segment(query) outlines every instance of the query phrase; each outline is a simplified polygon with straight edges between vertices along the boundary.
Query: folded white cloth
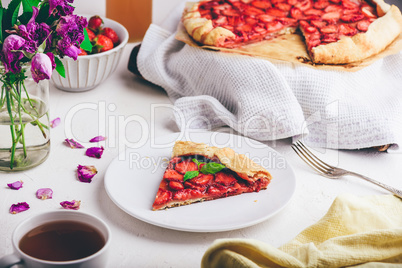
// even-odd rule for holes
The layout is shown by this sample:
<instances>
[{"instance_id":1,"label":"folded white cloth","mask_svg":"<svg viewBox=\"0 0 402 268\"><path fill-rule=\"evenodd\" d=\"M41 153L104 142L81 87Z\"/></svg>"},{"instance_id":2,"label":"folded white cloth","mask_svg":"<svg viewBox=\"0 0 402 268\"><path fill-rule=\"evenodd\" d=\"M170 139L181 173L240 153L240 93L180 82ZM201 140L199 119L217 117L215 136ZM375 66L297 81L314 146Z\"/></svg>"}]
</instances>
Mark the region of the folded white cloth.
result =
<instances>
[{"instance_id":1,"label":"folded white cloth","mask_svg":"<svg viewBox=\"0 0 402 268\"><path fill-rule=\"evenodd\" d=\"M212 129L227 125L244 135L262 141L303 136L303 140L311 146L339 149L357 149L394 143L393 149L398 150L398 143L402 148L402 53L388 56L357 72L318 70L289 62L272 63L267 60L246 56L205 50L189 46L175 39L175 31L180 20L184 4L177 7L161 26L152 24L144 37L137 59L138 69L145 79L165 89L175 106L175 119L180 129Z\"/></svg>"}]
</instances>

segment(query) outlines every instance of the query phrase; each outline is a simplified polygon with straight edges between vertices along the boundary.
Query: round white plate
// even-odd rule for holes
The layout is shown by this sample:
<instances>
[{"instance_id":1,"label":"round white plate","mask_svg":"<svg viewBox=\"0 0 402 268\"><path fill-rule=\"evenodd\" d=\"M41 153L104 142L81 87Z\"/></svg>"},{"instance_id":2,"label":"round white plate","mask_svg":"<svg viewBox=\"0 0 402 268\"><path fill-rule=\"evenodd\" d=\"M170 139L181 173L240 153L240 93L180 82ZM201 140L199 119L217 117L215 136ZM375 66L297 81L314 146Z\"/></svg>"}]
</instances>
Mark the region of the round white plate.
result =
<instances>
[{"instance_id":1,"label":"round white plate","mask_svg":"<svg viewBox=\"0 0 402 268\"><path fill-rule=\"evenodd\" d=\"M274 150L263 144L253 140L232 134L212 132L198 132L182 134L177 133L148 141L137 149L131 148L122 153L111 162L105 174L105 187L109 196L114 203L127 213L138 219L151 224L175 230L195 232L217 232L237 229L250 226L261 222L274 215L287 205L295 191L295 176L291 167L284 157ZM213 146L222 147L230 147L239 153L245 154L253 160L264 167L271 173L273 178L267 189L256 193L247 193L235 196L158 211L152 211L152 206L166 167L169 160L174 142L179 139L206 143Z\"/></svg>"}]
</instances>

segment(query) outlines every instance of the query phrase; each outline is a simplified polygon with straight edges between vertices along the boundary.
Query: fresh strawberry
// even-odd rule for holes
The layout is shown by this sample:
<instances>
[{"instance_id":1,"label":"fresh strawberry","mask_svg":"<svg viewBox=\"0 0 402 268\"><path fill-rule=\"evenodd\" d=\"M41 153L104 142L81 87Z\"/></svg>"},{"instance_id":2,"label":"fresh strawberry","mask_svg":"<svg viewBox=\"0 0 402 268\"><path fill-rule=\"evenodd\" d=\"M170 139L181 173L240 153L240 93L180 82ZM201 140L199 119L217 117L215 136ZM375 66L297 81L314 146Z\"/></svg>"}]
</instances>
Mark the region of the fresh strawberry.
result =
<instances>
[{"instance_id":1,"label":"fresh strawberry","mask_svg":"<svg viewBox=\"0 0 402 268\"><path fill-rule=\"evenodd\" d=\"M339 34L348 36L352 36L356 34L357 32L356 28L353 27L349 25L345 24L340 24L339 27Z\"/></svg>"},{"instance_id":2,"label":"fresh strawberry","mask_svg":"<svg viewBox=\"0 0 402 268\"><path fill-rule=\"evenodd\" d=\"M231 9L227 9L229 10L223 10L222 13L223 15L228 16L235 16L233 17L237 16L240 16L240 13L238 11Z\"/></svg>"},{"instance_id":3,"label":"fresh strawberry","mask_svg":"<svg viewBox=\"0 0 402 268\"><path fill-rule=\"evenodd\" d=\"M89 20L88 23L88 27L94 31L97 32L103 23L103 21L99 16L95 15L96 16L92 16Z\"/></svg>"},{"instance_id":4,"label":"fresh strawberry","mask_svg":"<svg viewBox=\"0 0 402 268\"><path fill-rule=\"evenodd\" d=\"M356 22L361 20L365 18L366 17L362 14L351 14L347 15L343 15L340 19L343 21L348 22Z\"/></svg>"},{"instance_id":5,"label":"fresh strawberry","mask_svg":"<svg viewBox=\"0 0 402 268\"><path fill-rule=\"evenodd\" d=\"M113 48L114 46L112 41L110 38L100 34L96 36L94 40L95 42L94 48L95 52L99 53L100 52L104 52L109 50Z\"/></svg>"},{"instance_id":6,"label":"fresh strawberry","mask_svg":"<svg viewBox=\"0 0 402 268\"><path fill-rule=\"evenodd\" d=\"M222 172L219 172L215 174L215 182L225 186L230 186L234 184L237 180L235 179L233 175Z\"/></svg>"},{"instance_id":7,"label":"fresh strawberry","mask_svg":"<svg viewBox=\"0 0 402 268\"><path fill-rule=\"evenodd\" d=\"M314 15L317 16L322 16L324 12L321 10L310 8L312 9L305 10L303 13L308 16Z\"/></svg>"},{"instance_id":8,"label":"fresh strawberry","mask_svg":"<svg viewBox=\"0 0 402 268\"><path fill-rule=\"evenodd\" d=\"M341 1L342 0L330 0L332 3L339 4Z\"/></svg>"},{"instance_id":9,"label":"fresh strawberry","mask_svg":"<svg viewBox=\"0 0 402 268\"><path fill-rule=\"evenodd\" d=\"M299 1L295 6L295 7L301 9L299 10L304 11L311 8L312 6L312 1L310 0L301 0L303 1Z\"/></svg>"},{"instance_id":10,"label":"fresh strawberry","mask_svg":"<svg viewBox=\"0 0 402 268\"><path fill-rule=\"evenodd\" d=\"M280 9L275 8L271 8L266 11L266 14L277 17L286 17L288 14L288 12L280 10Z\"/></svg>"},{"instance_id":11,"label":"fresh strawberry","mask_svg":"<svg viewBox=\"0 0 402 268\"><path fill-rule=\"evenodd\" d=\"M313 5L315 9L324 9L330 5L329 1L325 0L320 0L316 2Z\"/></svg>"},{"instance_id":12,"label":"fresh strawberry","mask_svg":"<svg viewBox=\"0 0 402 268\"><path fill-rule=\"evenodd\" d=\"M265 23L274 21L276 18L272 16L265 14L262 15L260 15L259 14L258 19L261 21Z\"/></svg>"},{"instance_id":13,"label":"fresh strawberry","mask_svg":"<svg viewBox=\"0 0 402 268\"><path fill-rule=\"evenodd\" d=\"M176 157L172 158L169 162L167 169L174 169L174 168L177 163L182 161L183 160L179 157Z\"/></svg>"},{"instance_id":14,"label":"fresh strawberry","mask_svg":"<svg viewBox=\"0 0 402 268\"><path fill-rule=\"evenodd\" d=\"M317 28L313 27L314 26L310 26L305 28L304 27L304 31L308 33L314 33L318 31Z\"/></svg>"},{"instance_id":15,"label":"fresh strawberry","mask_svg":"<svg viewBox=\"0 0 402 268\"><path fill-rule=\"evenodd\" d=\"M322 40L321 38L321 42L326 43L330 43L338 41L338 36L335 34L324 34Z\"/></svg>"},{"instance_id":16,"label":"fresh strawberry","mask_svg":"<svg viewBox=\"0 0 402 268\"><path fill-rule=\"evenodd\" d=\"M154 203L154 205L159 205L164 204L168 202L172 199L172 193L169 191L159 188L159 189L156 196Z\"/></svg>"},{"instance_id":17,"label":"fresh strawberry","mask_svg":"<svg viewBox=\"0 0 402 268\"><path fill-rule=\"evenodd\" d=\"M266 1L253 1L251 4L255 7L261 9L266 9L271 8L271 3Z\"/></svg>"},{"instance_id":18,"label":"fresh strawberry","mask_svg":"<svg viewBox=\"0 0 402 268\"><path fill-rule=\"evenodd\" d=\"M104 29L103 27L102 34L108 37L112 40L113 44L115 45L119 42L119 38L117 34L112 28L106 27Z\"/></svg>"},{"instance_id":19,"label":"fresh strawberry","mask_svg":"<svg viewBox=\"0 0 402 268\"><path fill-rule=\"evenodd\" d=\"M287 0L288 4L292 5L293 6L299 1L297 0L288 0L288 2Z\"/></svg>"},{"instance_id":20,"label":"fresh strawberry","mask_svg":"<svg viewBox=\"0 0 402 268\"><path fill-rule=\"evenodd\" d=\"M322 17L322 19L327 21L338 20L341 16L342 15L338 12L337 11L333 12L325 13Z\"/></svg>"},{"instance_id":21,"label":"fresh strawberry","mask_svg":"<svg viewBox=\"0 0 402 268\"><path fill-rule=\"evenodd\" d=\"M327 26L326 26L320 29L321 32L325 34L336 33L338 32L338 28L337 25L329 25Z\"/></svg>"},{"instance_id":22,"label":"fresh strawberry","mask_svg":"<svg viewBox=\"0 0 402 268\"><path fill-rule=\"evenodd\" d=\"M176 171L177 170L167 169L164 174L163 177L165 179L171 181L171 180L176 181L183 181L183 178L184 176Z\"/></svg>"},{"instance_id":23,"label":"fresh strawberry","mask_svg":"<svg viewBox=\"0 0 402 268\"><path fill-rule=\"evenodd\" d=\"M243 32L250 32L252 30L252 26L248 24L246 24L236 27L236 30Z\"/></svg>"},{"instance_id":24,"label":"fresh strawberry","mask_svg":"<svg viewBox=\"0 0 402 268\"><path fill-rule=\"evenodd\" d=\"M317 46L321 44L321 40L319 39L311 39L313 40L309 40L308 44L308 48L310 49Z\"/></svg>"},{"instance_id":25,"label":"fresh strawberry","mask_svg":"<svg viewBox=\"0 0 402 268\"><path fill-rule=\"evenodd\" d=\"M278 3L275 7L283 11L287 11L287 12L291 10L292 6L286 3Z\"/></svg>"},{"instance_id":26,"label":"fresh strawberry","mask_svg":"<svg viewBox=\"0 0 402 268\"><path fill-rule=\"evenodd\" d=\"M181 162L177 164L176 165L176 171L182 174L184 174L188 171L194 171L198 170L198 167L196 163L195 163L191 160L186 160Z\"/></svg>"},{"instance_id":27,"label":"fresh strawberry","mask_svg":"<svg viewBox=\"0 0 402 268\"><path fill-rule=\"evenodd\" d=\"M192 189L183 189L185 190L176 191L178 192L174 193L173 198L175 200L183 200L194 199L202 197L202 192L198 190Z\"/></svg>"},{"instance_id":28,"label":"fresh strawberry","mask_svg":"<svg viewBox=\"0 0 402 268\"><path fill-rule=\"evenodd\" d=\"M184 189L184 187L182 183L180 182L174 181L170 181L169 183L169 187L173 190L180 190Z\"/></svg>"},{"instance_id":29,"label":"fresh strawberry","mask_svg":"<svg viewBox=\"0 0 402 268\"><path fill-rule=\"evenodd\" d=\"M215 177L211 174L205 175L207 174L200 174L198 177L191 179L191 183L198 185L206 185L210 183L213 179Z\"/></svg>"},{"instance_id":30,"label":"fresh strawberry","mask_svg":"<svg viewBox=\"0 0 402 268\"><path fill-rule=\"evenodd\" d=\"M318 20L313 20L309 22L311 23L311 25L315 27L320 28L325 27L327 24L327 22Z\"/></svg>"},{"instance_id":31,"label":"fresh strawberry","mask_svg":"<svg viewBox=\"0 0 402 268\"><path fill-rule=\"evenodd\" d=\"M245 20L246 23L250 25L254 25L258 23L258 20L254 18L250 17L246 17Z\"/></svg>"},{"instance_id":32,"label":"fresh strawberry","mask_svg":"<svg viewBox=\"0 0 402 268\"><path fill-rule=\"evenodd\" d=\"M253 7L248 6L243 12L245 15L250 16L256 16L262 14L264 14L264 11L260 9Z\"/></svg>"},{"instance_id":33,"label":"fresh strawberry","mask_svg":"<svg viewBox=\"0 0 402 268\"><path fill-rule=\"evenodd\" d=\"M84 50L81 48L80 49L80 54L79 52L78 56L84 56L89 54Z\"/></svg>"},{"instance_id":34,"label":"fresh strawberry","mask_svg":"<svg viewBox=\"0 0 402 268\"><path fill-rule=\"evenodd\" d=\"M283 24L281 22L277 21L272 21L274 22L270 22L266 24L267 30L269 32L276 32L282 29L283 28Z\"/></svg>"},{"instance_id":35,"label":"fresh strawberry","mask_svg":"<svg viewBox=\"0 0 402 268\"><path fill-rule=\"evenodd\" d=\"M297 24L297 20L292 18L284 17L280 18L275 19L280 22L284 25L291 25L296 26Z\"/></svg>"},{"instance_id":36,"label":"fresh strawberry","mask_svg":"<svg viewBox=\"0 0 402 268\"><path fill-rule=\"evenodd\" d=\"M304 16L301 10L297 8L292 8L290 12L291 16L292 17L296 19L300 19L304 17Z\"/></svg>"},{"instance_id":37,"label":"fresh strawberry","mask_svg":"<svg viewBox=\"0 0 402 268\"><path fill-rule=\"evenodd\" d=\"M351 1L347 0L342 0L342 5L347 9L355 9L359 7L359 5Z\"/></svg>"},{"instance_id":38,"label":"fresh strawberry","mask_svg":"<svg viewBox=\"0 0 402 268\"><path fill-rule=\"evenodd\" d=\"M225 196L228 190L227 189L227 188L219 184L215 185L208 188L207 193L212 196Z\"/></svg>"},{"instance_id":39,"label":"fresh strawberry","mask_svg":"<svg viewBox=\"0 0 402 268\"><path fill-rule=\"evenodd\" d=\"M367 31L371 23L369 20L362 20L357 23L357 27L360 31L365 32Z\"/></svg>"},{"instance_id":40,"label":"fresh strawberry","mask_svg":"<svg viewBox=\"0 0 402 268\"><path fill-rule=\"evenodd\" d=\"M310 25L307 21L303 20L302 19L299 23L302 28L306 28L310 26Z\"/></svg>"},{"instance_id":41,"label":"fresh strawberry","mask_svg":"<svg viewBox=\"0 0 402 268\"><path fill-rule=\"evenodd\" d=\"M341 6L337 5L331 5L327 6L324 10L324 12L328 13L331 12L337 12L339 13L343 11L343 8Z\"/></svg>"},{"instance_id":42,"label":"fresh strawberry","mask_svg":"<svg viewBox=\"0 0 402 268\"><path fill-rule=\"evenodd\" d=\"M227 24L227 17L223 16L219 16L218 18L214 20L215 23L219 25L222 24Z\"/></svg>"},{"instance_id":43,"label":"fresh strawberry","mask_svg":"<svg viewBox=\"0 0 402 268\"><path fill-rule=\"evenodd\" d=\"M356 9L345 9L343 12L344 15L359 13L360 9L358 8L354 8Z\"/></svg>"},{"instance_id":44,"label":"fresh strawberry","mask_svg":"<svg viewBox=\"0 0 402 268\"><path fill-rule=\"evenodd\" d=\"M92 41L93 41L93 40L96 36L94 32L88 28L86 28L88 35L89 40Z\"/></svg>"}]
</instances>

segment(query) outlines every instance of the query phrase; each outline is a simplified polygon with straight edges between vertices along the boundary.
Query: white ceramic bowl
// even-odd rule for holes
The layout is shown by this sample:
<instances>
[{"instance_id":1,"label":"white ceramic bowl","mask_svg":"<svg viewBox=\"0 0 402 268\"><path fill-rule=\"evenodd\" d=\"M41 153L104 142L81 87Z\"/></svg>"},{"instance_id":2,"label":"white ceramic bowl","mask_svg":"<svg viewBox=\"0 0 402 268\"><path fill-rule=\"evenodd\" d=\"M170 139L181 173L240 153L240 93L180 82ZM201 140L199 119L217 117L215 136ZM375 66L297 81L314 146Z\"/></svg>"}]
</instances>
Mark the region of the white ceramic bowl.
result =
<instances>
[{"instance_id":1,"label":"white ceramic bowl","mask_svg":"<svg viewBox=\"0 0 402 268\"><path fill-rule=\"evenodd\" d=\"M96 54L81 56L75 61L72 58L66 57L60 60L63 62L66 72L66 78L61 77L55 70L53 73L51 79L58 89L67 91L76 92L86 91L95 87L107 79L115 70L118 65L125 46L127 44L129 36L128 32L124 26L117 22L107 18L102 18L104 23L103 27L110 27L116 32L119 37L120 41L119 45L108 51ZM89 16L85 16L89 20Z\"/></svg>"}]
</instances>

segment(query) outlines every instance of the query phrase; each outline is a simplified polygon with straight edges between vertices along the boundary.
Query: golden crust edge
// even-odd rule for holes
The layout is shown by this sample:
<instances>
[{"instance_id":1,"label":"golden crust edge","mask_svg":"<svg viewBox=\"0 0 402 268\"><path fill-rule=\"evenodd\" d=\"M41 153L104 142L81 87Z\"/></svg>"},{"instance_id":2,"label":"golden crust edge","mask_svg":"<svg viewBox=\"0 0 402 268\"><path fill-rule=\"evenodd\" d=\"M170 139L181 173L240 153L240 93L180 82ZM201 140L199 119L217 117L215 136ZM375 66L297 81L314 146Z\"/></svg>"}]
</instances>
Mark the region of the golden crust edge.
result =
<instances>
[{"instance_id":1,"label":"golden crust edge","mask_svg":"<svg viewBox=\"0 0 402 268\"><path fill-rule=\"evenodd\" d=\"M244 179L252 181L256 181L261 178L266 178L271 181L272 177L270 173L264 168L258 164L253 161L245 155L236 153L233 149L229 148L221 148L209 146L204 143L197 143L189 141L177 141L174 146L172 152L172 157L190 155L203 155L209 158L217 157L221 162L224 165L235 172Z\"/></svg>"},{"instance_id":2,"label":"golden crust edge","mask_svg":"<svg viewBox=\"0 0 402 268\"><path fill-rule=\"evenodd\" d=\"M344 64L359 61L374 55L382 51L396 39L402 33L402 16L400 10L395 6L393 4L385 14L370 25L368 31L351 37L345 37L337 42L318 46L312 49L311 57L315 63L334 64ZM386 8L387 4L380 6Z\"/></svg>"}]
</instances>

